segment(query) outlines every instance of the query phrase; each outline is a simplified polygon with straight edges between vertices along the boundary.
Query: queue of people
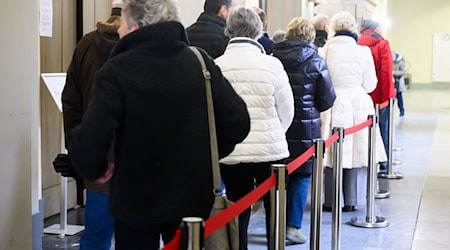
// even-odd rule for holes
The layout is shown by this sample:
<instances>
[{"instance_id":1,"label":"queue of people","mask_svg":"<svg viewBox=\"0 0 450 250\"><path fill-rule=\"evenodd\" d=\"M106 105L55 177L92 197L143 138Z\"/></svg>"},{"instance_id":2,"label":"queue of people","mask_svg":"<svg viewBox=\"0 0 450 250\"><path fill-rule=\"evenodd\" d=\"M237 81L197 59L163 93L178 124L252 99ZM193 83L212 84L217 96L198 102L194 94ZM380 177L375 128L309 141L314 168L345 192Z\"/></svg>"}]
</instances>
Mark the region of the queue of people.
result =
<instances>
[{"instance_id":1,"label":"queue of people","mask_svg":"<svg viewBox=\"0 0 450 250\"><path fill-rule=\"evenodd\" d=\"M109 28L117 30L118 37L110 36L108 42L91 49L84 58L76 55L83 46L81 41L72 60L63 97L64 117L67 141L69 156L64 166L91 183L106 186L109 192L101 203L93 203L98 197L88 193L88 202L112 213L105 241L109 241L114 230L116 249L159 249L161 236L165 244L171 240L183 217L196 216L207 220L214 196L213 191L205 88L201 66L188 46L192 45L200 48L211 78L221 173L228 198L236 202L270 176L270 166L274 163L288 163L306 151L316 138L328 138L331 127L350 127L366 120L368 115L375 113L374 103L379 103L395 95L392 73L393 62L388 42L381 36L379 24L372 20L363 21L360 37L355 18L348 12L340 12L332 17L329 24L326 15L319 15L311 21L300 17L292 18L285 31L281 30L271 40L266 32L267 20L264 11L258 8L237 7L234 0L206 0L203 11L195 23L186 28L181 24L178 7L174 0L123 0L121 7L121 22ZM305 243L308 238L301 230L303 215L306 205L313 166L311 158L290 175L287 192L287 240L295 244ZM344 211L351 212L356 210L358 186L356 180L356 171L367 166L367 129L344 138ZM241 250L248 249L247 232L251 212L250 207L239 216L239 238ZM325 162L325 211L331 207L331 163ZM377 162L386 162L384 127L380 122L380 131L377 135ZM266 228L269 232L270 197L267 193L263 199L266 216ZM89 55L101 54L110 56L96 64L89 64ZM82 241L80 249L110 249L108 244L90 247ZM87 70L78 70L80 64ZM98 32L105 29L98 25ZM386 76L390 68L391 77Z\"/></svg>"}]
</instances>

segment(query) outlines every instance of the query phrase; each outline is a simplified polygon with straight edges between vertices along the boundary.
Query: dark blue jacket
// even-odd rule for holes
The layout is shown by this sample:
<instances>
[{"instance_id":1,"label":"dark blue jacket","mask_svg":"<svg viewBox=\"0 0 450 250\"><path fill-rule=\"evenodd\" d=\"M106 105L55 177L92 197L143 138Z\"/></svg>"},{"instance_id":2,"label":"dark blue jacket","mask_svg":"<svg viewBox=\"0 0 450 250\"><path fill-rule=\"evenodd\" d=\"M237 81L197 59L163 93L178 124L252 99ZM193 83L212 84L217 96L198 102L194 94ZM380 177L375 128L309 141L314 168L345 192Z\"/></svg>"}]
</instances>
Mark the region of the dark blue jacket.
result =
<instances>
[{"instance_id":1,"label":"dark blue jacket","mask_svg":"<svg viewBox=\"0 0 450 250\"><path fill-rule=\"evenodd\" d=\"M258 39L258 42L264 47L266 54L270 54L272 50L274 42L273 40L269 38L268 34L265 32L262 37Z\"/></svg>"},{"instance_id":2,"label":"dark blue jacket","mask_svg":"<svg viewBox=\"0 0 450 250\"><path fill-rule=\"evenodd\" d=\"M286 134L290 153L290 157L288 162L298 157L313 145L313 139L321 138L321 126L320 113L330 108L333 104L336 98L335 92L331 82L328 69L323 58L318 56L316 46L308 41L298 39L282 41L274 45L272 52L274 56L280 59L288 75L294 96L295 113L293 121ZM311 157L304 165L297 169L296 174L312 174L313 161Z\"/></svg>"}]
</instances>

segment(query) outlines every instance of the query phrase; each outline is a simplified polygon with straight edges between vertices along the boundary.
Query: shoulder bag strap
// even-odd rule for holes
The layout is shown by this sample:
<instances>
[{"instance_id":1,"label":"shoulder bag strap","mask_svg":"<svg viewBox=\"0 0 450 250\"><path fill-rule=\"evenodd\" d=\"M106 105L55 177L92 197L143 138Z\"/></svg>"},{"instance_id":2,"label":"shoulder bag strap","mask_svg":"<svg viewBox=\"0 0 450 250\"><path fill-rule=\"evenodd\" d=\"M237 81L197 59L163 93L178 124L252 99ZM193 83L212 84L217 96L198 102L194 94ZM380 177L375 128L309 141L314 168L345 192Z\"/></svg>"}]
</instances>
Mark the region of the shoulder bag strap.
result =
<instances>
[{"instance_id":1,"label":"shoulder bag strap","mask_svg":"<svg viewBox=\"0 0 450 250\"><path fill-rule=\"evenodd\" d=\"M211 75L206 66L204 59L199 50L195 47L190 46L190 48L196 56L201 64L203 76L205 81L206 91L207 108L208 114L208 120L210 135L210 144L212 165L213 181L214 189L214 193L217 194L221 187L221 179L219 166L219 162L216 131L213 103L211 85Z\"/></svg>"}]
</instances>

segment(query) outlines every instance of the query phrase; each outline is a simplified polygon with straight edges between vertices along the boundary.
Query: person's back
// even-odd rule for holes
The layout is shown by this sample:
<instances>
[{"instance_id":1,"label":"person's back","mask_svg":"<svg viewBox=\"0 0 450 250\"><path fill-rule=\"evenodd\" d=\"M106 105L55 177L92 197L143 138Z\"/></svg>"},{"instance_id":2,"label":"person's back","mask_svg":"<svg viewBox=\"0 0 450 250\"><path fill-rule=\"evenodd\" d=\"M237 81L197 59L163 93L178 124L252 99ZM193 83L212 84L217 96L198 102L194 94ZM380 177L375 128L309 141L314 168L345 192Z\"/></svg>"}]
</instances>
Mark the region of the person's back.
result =
<instances>
[{"instance_id":1,"label":"person's back","mask_svg":"<svg viewBox=\"0 0 450 250\"><path fill-rule=\"evenodd\" d=\"M91 99L93 89L95 85L95 74L104 64L107 60L111 51L119 39L117 32L120 24L120 8L113 8L111 16L106 23L97 22L97 29L85 35L78 43L73 54L72 60L67 71L66 83L62 93L62 101L66 148L69 149L72 142L72 130L79 125ZM109 210L109 184L99 184L89 180L83 180L87 190L86 204L84 210L84 223L85 229L80 239L80 249L110 249L113 232L113 219ZM78 184L78 174L74 174Z\"/></svg>"},{"instance_id":2,"label":"person's back","mask_svg":"<svg viewBox=\"0 0 450 250\"><path fill-rule=\"evenodd\" d=\"M383 38L378 30L379 24L370 20L363 20L361 27L361 35L358 40L358 44L368 46L371 50L375 66L378 81L376 89L370 94L375 104L380 104L395 96L395 88L392 75L393 69L393 61L389 42Z\"/></svg>"},{"instance_id":3,"label":"person's back","mask_svg":"<svg viewBox=\"0 0 450 250\"><path fill-rule=\"evenodd\" d=\"M314 44L318 47L323 47L325 44L328 38L328 17L323 14L319 14L315 16L314 17L312 21L312 22L316 31L316 36L314 42Z\"/></svg>"},{"instance_id":4,"label":"person's back","mask_svg":"<svg viewBox=\"0 0 450 250\"><path fill-rule=\"evenodd\" d=\"M174 1L146 0L126 0L122 14L122 26L118 29L121 39L111 54L111 58L97 74L97 82L93 98L80 126L73 132L72 159L77 170L88 179L104 178L114 171L111 183L111 210L116 221L115 225L116 249L139 249L143 246L158 250L160 235L166 244L173 236L182 218L187 216L208 217L213 201L210 145L207 114L205 84L200 63L188 46L184 28L179 22L178 10ZM236 144L244 139L249 130L249 118L245 104L222 75L219 69L203 50L202 54L212 77L211 81L212 87L219 154L221 158L230 153ZM106 167L105 157L108 146L115 137L115 166Z\"/></svg>"},{"instance_id":5,"label":"person's back","mask_svg":"<svg viewBox=\"0 0 450 250\"><path fill-rule=\"evenodd\" d=\"M258 40L259 43L263 46L266 53L267 54L271 54L272 49L275 42L270 38L267 32L267 27L268 23L267 16L264 10L258 7L254 7L251 9L257 13L261 20L263 24L263 34Z\"/></svg>"},{"instance_id":6,"label":"person's back","mask_svg":"<svg viewBox=\"0 0 450 250\"><path fill-rule=\"evenodd\" d=\"M204 12L200 14L197 21L186 29L186 31L190 45L202 48L213 58L216 58L224 52L229 39L225 36L224 31L228 14L233 6L233 0L205 0Z\"/></svg>"}]
</instances>

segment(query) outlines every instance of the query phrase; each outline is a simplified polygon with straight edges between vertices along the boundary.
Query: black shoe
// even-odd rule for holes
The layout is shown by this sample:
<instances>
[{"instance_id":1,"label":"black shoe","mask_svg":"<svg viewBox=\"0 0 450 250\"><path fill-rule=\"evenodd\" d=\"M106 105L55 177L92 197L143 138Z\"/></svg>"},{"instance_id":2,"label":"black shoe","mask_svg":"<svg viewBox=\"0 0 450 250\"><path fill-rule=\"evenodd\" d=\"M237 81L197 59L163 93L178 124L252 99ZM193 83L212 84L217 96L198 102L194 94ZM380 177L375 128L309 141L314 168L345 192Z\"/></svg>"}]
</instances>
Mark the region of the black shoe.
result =
<instances>
[{"instance_id":1,"label":"black shoe","mask_svg":"<svg viewBox=\"0 0 450 250\"><path fill-rule=\"evenodd\" d=\"M325 212L332 212L332 208L330 207L328 207L324 205L322 207L322 211Z\"/></svg>"},{"instance_id":2,"label":"black shoe","mask_svg":"<svg viewBox=\"0 0 450 250\"><path fill-rule=\"evenodd\" d=\"M358 210L354 207L356 206L344 206L342 209L343 212L353 212Z\"/></svg>"}]
</instances>

